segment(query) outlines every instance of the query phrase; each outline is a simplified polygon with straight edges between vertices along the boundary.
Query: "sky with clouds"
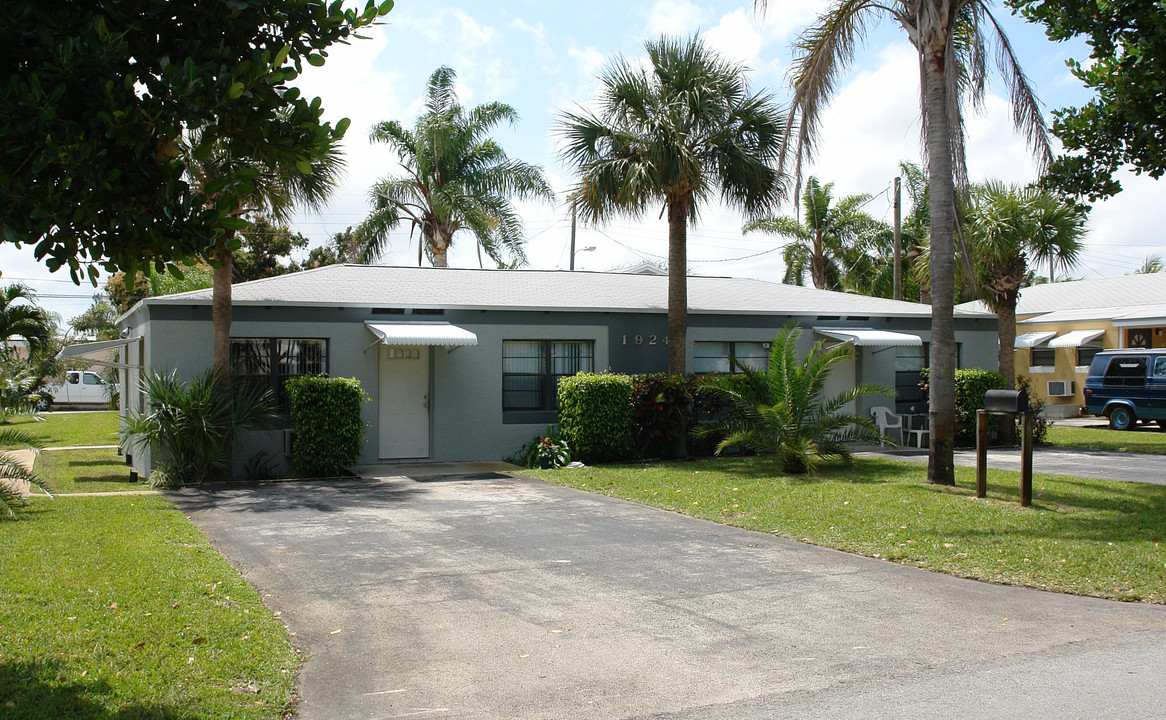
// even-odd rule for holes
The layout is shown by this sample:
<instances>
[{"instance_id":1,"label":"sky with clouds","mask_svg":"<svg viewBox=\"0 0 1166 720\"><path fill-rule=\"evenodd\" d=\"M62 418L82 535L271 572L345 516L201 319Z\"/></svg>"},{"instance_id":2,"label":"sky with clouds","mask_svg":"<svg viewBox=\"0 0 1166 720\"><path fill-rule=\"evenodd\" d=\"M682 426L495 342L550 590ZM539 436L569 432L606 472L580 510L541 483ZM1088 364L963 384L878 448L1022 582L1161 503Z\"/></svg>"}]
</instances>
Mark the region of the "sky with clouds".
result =
<instances>
[{"instance_id":1,"label":"sky with clouds","mask_svg":"<svg viewBox=\"0 0 1166 720\"><path fill-rule=\"evenodd\" d=\"M298 82L306 95L321 97L328 119L352 118L346 142L347 173L343 184L323 212L297 217L293 227L319 245L330 235L360 222L369 212L368 190L377 179L400 172L393 151L366 140L372 124L394 118L411 127L422 105L427 77L441 64L454 68L461 102L467 106L498 100L512 105L522 118L515 126L499 127L494 136L511 156L542 166L561 197L572 182L571 171L558 158L554 128L559 112L587 105L596 87L596 77L614 57L642 58L645 39L699 33L709 45L748 68L752 88L768 90L783 102L789 97L786 73L792 57L792 41L829 3L822 0L771 0L764 16L755 15L749 0L596 0L568 3L544 0L442 1L399 0L383 24L366 31L367 39L332 49L323 68L310 68ZM891 221L890 189L900 161L920 162L918 69L913 51L901 29L885 21L873 27L824 119L821 148L808 173L835 184L835 196L864 193L876 196L866 207L873 216ZM1093 208L1085 258L1072 275L1087 278L1118 275L1134 270L1148 254L1166 253L1162 188L1150 178L1124 174L1124 193ZM779 282L782 270L777 238L760 234L741 235L741 217L716 206L706 207L689 236L690 269L694 274L744 276ZM968 167L973 182L993 178L1022 183L1034 180L1037 172L1022 139L1013 132L1003 86L996 82L980 113L968 115ZM1066 58L1087 55L1083 43L1049 43L1040 27L1026 24L998 7L996 12L1047 110L1085 102L1089 96L1064 67ZM641 222L618 219L603 226L578 228L576 269L605 270L647 261L661 263L666 255L666 223L653 217ZM4 281L28 280L41 295L44 305L68 320L88 307L93 288L73 286L62 272L52 276L25 250L3 247L0 253ZM517 205L527 227L529 265L539 269L569 268L570 211L560 203ZM417 242L405 227L391 234L384 264L416 265ZM450 266L479 267L473 238L456 236Z\"/></svg>"}]
</instances>

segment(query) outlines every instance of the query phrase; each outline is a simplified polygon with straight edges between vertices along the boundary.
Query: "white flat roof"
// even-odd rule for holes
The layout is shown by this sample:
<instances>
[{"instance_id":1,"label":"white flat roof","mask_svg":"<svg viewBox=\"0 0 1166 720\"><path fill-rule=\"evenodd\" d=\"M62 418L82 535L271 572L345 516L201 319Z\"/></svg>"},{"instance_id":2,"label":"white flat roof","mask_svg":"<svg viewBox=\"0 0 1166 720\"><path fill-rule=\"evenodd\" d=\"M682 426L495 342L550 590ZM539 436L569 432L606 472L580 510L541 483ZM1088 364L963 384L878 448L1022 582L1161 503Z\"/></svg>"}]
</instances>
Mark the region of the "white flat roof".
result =
<instances>
[{"instance_id":1,"label":"white flat roof","mask_svg":"<svg viewBox=\"0 0 1166 720\"><path fill-rule=\"evenodd\" d=\"M667 277L635 274L528 270L481 270L351 265L336 265L238 284L232 288L232 301L236 306L259 305L412 308L550 310L626 312L667 312ZM931 308L927 305L740 278L689 276L688 281L689 312L716 314L831 315L861 320L871 316L930 318ZM211 288L143 300L149 306L211 303ZM961 317L991 317L983 313L956 313Z\"/></svg>"}]
</instances>

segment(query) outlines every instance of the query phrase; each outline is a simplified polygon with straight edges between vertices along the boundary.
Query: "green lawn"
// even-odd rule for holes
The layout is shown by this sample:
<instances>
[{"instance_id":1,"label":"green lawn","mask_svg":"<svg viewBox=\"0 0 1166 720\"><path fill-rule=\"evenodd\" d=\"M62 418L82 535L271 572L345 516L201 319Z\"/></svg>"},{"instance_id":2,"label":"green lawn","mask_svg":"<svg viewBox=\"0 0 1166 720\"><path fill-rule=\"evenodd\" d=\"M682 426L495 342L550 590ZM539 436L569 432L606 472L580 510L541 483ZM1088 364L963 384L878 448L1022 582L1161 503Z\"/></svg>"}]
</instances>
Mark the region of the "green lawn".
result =
<instances>
[{"instance_id":1,"label":"green lawn","mask_svg":"<svg viewBox=\"0 0 1166 720\"><path fill-rule=\"evenodd\" d=\"M283 628L253 590L173 505L162 496L110 496L35 500L20 521L0 524L4 552L0 554L0 716L5 720L41 718L190 720L226 718L278 720L289 710L297 658Z\"/></svg>"},{"instance_id":2,"label":"green lawn","mask_svg":"<svg viewBox=\"0 0 1166 720\"><path fill-rule=\"evenodd\" d=\"M1048 428L1047 442L1058 447L1072 447L1123 452L1166 454L1166 432L1154 426L1138 425L1135 430L1120 431L1107 428L1078 427L1058 425L1054 425Z\"/></svg>"},{"instance_id":3,"label":"green lawn","mask_svg":"<svg viewBox=\"0 0 1166 720\"><path fill-rule=\"evenodd\" d=\"M33 468L51 493L103 492L147 489L144 485L130 480L130 469L113 449L45 451L40 454Z\"/></svg>"},{"instance_id":4,"label":"green lawn","mask_svg":"<svg viewBox=\"0 0 1166 720\"><path fill-rule=\"evenodd\" d=\"M988 499L974 498L974 469L957 468L957 488L927 485L924 464L859 458L854 466L831 465L815 477L785 477L770 459L739 458L528 472L533 476L702 518L824 546L970 578L1122 600L1166 603L1166 486L1036 475L1032 508L1020 508L1018 473L990 471Z\"/></svg>"},{"instance_id":5,"label":"green lawn","mask_svg":"<svg viewBox=\"0 0 1166 720\"><path fill-rule=\"evenodd\" d=\"M15 418L5 426L18 429L31 435L44 447L64 447L98 445L116 445L119 441L117 435L119 419L116 411L102 411L98 412L50 412L42 414L43 422L37 421L30 417Z\"/></svg>"}]
</instances>

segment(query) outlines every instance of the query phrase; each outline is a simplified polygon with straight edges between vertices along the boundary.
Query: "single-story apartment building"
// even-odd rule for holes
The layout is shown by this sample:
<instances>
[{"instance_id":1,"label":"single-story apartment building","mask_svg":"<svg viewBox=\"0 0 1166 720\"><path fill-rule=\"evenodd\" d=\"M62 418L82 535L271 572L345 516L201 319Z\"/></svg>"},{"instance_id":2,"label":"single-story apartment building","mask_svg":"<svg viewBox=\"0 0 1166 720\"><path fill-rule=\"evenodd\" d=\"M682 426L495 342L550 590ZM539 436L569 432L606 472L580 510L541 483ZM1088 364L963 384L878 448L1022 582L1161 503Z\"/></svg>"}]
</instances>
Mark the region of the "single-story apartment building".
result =
<instances>
[{"instance_id":1,"label":"single-story apartment building","mask_svg":"<svg viewBox=\"0 0 1166 720\"><path fill-rule=\"evenodd\" d=\"M1015 365L1017 374L1028 376L1035 394L1046 403L1045 414L1049 417L1074 417L1080 415L1084 404L1083 388L1088 367L1094 355L1102 349L1151 348L1166 347L1166 273L1150 273L1089 280L1040 284L1021 289L1016 309L1017 325L1015 347ZM957 306L957 310L987 312L987 304L978 301Z\"/></svg>"},{"instance_id":2,"label":"single-story apartment building","mask_svg":"<svg viewBox=\"0 0 1166 720\"><path fill-rule=\"evenodd\" d=\"M617 273L337 265L234 285L231 353L234 372L255 382L269 382L279 401L286 404L281 383L291 376L319 373L357 379L371 399L362 409L367 432L360 463L494 460L511 454L554 421L556 378L581 372L649 373L667 370L667 276ZM689 277L688 371L699 372L730 371L730 356L759 368L767 364L769 341L791 320L802 326L805 351L816 340L853 343L857 356L831 378L836 390L862 382L898 387L899 398L863 398L856 410L864 414L878 404L921 412L924 403L917 386L930 335L930 306L739 278ZM144 373L177 371L180 377L200 372L212 363L211 289L144 299L119 319L127 362L123 372L122 413L139 412L146 404L139 383ZM996 367L995 316L963 311L956 316L959 367ZM261 449L283 458L288 430L257 434L237 455L239 465ZM150 453L140 453L131 460L138 474L150 473Z\"/></svg>"}]
</instances>

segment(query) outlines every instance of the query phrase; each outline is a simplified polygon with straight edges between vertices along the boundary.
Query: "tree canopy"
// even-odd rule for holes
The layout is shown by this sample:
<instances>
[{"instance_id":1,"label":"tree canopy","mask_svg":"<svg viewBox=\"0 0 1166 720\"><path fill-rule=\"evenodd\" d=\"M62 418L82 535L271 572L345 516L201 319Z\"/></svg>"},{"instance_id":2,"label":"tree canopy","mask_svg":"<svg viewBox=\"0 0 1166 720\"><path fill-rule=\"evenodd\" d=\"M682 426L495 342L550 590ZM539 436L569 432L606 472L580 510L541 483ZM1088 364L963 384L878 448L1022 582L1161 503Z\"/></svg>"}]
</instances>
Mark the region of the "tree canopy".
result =
<instances>
[{"instance_id":1,"label":"tree canopy","mask_svg":"<svg viewBox=\"0 0 1166 720\"><path fill-rule=\"evenodd\" d=\"M1053 133L1061 140L1067 153L1058 157L1049 169L1048 183L1071 194L1094 200L1114 195L1122 189L1112 174L1120 167L1127 164L1158 179L1166 172L1166 119L1161 102L1166 90L1166 69L1161 61L1166 57L1166 5L1144 0L1008 0L1007 4L1030 21L1044 23L1048 37L1058 42L1081 35L1092 49L1088 61L1074 59L1067 62L1073 74L1098 95L1082 107L1070 107L1054 111Z\"/></svg>"},{"instance_id":2,"label":"tree canopy","mask_svg":"<svg viewBox=\"0 0 1166 720\"><path fill-rule=\"evenodd\" d=\"M35 256L53 270L68 266L75 282L87 273L94 280L100 266L110 272L152 261L159 270L168 261L196 256L228 229L243 227L229 213L240 204L233 199L253 193L254 171L239 167L223 174L208 188L190 184L179 142L185 132L202 130L188 157L204 160L220 142L261 149L263 161L309 170L302 149L336 142L349 122L323 123L320 99L309 100L290 84L306 64L322 65L330 45L345 42L392 9L393 1L369 2L362 12L319 0L209 0L186 4L154 0L124 0L114 3L40 3L30 0L0 2L0 78L0 242L34 246ZM206 203L210 194L219 194L219 202Z\"/></svg>"}]
</instances>

